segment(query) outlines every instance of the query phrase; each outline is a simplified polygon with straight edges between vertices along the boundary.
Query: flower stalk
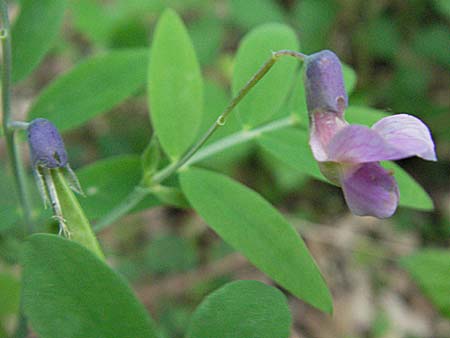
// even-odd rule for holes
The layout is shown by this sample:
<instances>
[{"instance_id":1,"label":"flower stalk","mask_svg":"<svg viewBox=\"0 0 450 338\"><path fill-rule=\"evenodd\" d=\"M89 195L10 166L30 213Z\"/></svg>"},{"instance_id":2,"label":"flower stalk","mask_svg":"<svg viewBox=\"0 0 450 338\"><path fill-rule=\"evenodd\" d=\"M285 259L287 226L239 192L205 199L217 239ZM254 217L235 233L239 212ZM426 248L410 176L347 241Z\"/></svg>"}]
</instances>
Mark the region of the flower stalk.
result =
<instances>
[{"instance_id":1,"label":"flower stalk","mask_svg":"<svg viewBox=\"0 0 450 338\"><path fill-rule=\"evenodd\" d=\"M11 69L12 65L11 48L11 32L8 14L8 8L4 0L0 0L0 13L2 24L0 31L0 39L2 47L2 72L1 76L2 80L2 120L3 130L5 137L5 141L13 172L21 206L25 223L26 223L27 231L31 233L33 229L31 206L24 172L22 162L20 156L18 147L15 140L15 128L18 126L12 121L11 106Z\"/></svg>"}]
</instances>

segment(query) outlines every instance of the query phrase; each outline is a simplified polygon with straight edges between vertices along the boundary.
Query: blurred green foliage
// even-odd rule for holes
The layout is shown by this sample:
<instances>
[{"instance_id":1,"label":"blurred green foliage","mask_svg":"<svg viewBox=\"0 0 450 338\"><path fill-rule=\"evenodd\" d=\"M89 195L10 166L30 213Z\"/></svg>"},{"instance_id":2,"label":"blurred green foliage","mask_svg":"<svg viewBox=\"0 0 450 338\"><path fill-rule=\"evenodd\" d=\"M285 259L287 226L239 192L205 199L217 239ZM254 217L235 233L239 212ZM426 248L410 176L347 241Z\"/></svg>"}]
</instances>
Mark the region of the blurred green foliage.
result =
<instances>
[{"instance_id":1,"label":"blurred green foliage","mask_svg":"<svg viewBox=\"0 0 450 338\"><path fill-rule=\"evenodd\" d=\"M51 63L60 60L63 65L75 64L89 56L105 53L116 53L120 49L146 47L150 45L156 21L163 9L169 6L182 15L206 78L204 120L199 130L204 131L228 102L231 96L231 81L238 42L251 29L266 23L284 24L292 27L300 42L300 52L311 53L324 49L334 50L343 61L356 71L358 79L350 98L349 118L364 124L372 121L360 121L358 106L370 106L387 113L407 112L422 118L430 127L436 141L439 163L425 163L413 159L400 162L430 193L437 209L433 212L420 212L401 208L393 219L397 231L415 231L425 244L445 246L449 244L450 222L448 199L450 180L450 49L450 0L381 1L371 0L249 0L70 0L64 23L50 54L33 74L31 80L22 84L40 92L51 67ZM127 102L107 115L97 117L87 125L65 134L72 162L81 166L112 155L122 155L81 168L79 175L88 197L79 201L91 219L99 218L128 193L139 180L140 168L138 154L143 151L150 139L151 130L142 87ZM316 182L309 184L306 176L275 160L274 153L263 152L248 144L243 144L203 161L202 165L237 174L271 201L283 202L287 209L315 221L324 221L346 210L332 188ZM157 277L184 272L232 251L221 243L206 249L190 238L159 233L142 248L140 261L130 257L129 274L138 279L143 276L132 269ZM11 185L12 179L2 164L0 171L0 262L7 264L17 264L21 249L14 227L20 217ZM186 330L193 309L192 298L178 304L164 304L157 310L163 337L181 337ZM434 256L415 255L402 262L425 292L448 314L448 304L441 301L441 294L434 292L437 278L433 269ZM0 285L6 283L12 288L7 302L9 310L16 307L15 291L18 287L13 274L0 266ZM207 293L220 286L225 280L213 279L191 292L190 296L197 302ZM292 100L285 112L295 112L306 127L307 118L303 102L294 101L303 95L291 95ZM239 120L234 115L212 140L239 130ZM377 316L373 330L373 337L381 336L390 324L382 313ZM157 205L161 202L152 197L143 202L136 210ZM447 262L448 255L439 255L438 270ZM274 140L267 136L259 141L268 144ZM36 202L36 214L44 213ZM121 78L116 74L113 81L120 82ZM413 192L406 197L414 201ZM140 61L135 70L144 67Z\"/></svg>"}]
</instances>

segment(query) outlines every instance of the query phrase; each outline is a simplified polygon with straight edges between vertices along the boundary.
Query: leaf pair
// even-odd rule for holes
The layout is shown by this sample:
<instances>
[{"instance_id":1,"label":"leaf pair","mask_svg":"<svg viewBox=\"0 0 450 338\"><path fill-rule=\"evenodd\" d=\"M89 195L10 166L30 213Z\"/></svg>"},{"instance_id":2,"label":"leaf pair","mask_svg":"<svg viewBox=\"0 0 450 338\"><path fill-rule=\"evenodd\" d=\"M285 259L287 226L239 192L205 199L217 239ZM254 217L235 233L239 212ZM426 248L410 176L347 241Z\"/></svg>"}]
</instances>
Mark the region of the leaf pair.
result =
<instances>
[{"instance_id":1,"label":"leaf pair","mask_svg":"<svg viewBox=\"0 0 450 338\"><path fill-rule=\"evenodd\" d=\"M91 338L129 337L138 338L149 338L158 336L155 325L124 280L88 250L78 244L54 235L37 234L30 237L25 246L23 256L24 271L23 280L23 309L39 337ZM279 290L256 281L237 281L226 285L214 292L206 298L193 314L186 338L254 337L289 337L291 318L289 308L285 297ZM16 294L19 286L14 286Z\"/></svg>"}]
</instances>

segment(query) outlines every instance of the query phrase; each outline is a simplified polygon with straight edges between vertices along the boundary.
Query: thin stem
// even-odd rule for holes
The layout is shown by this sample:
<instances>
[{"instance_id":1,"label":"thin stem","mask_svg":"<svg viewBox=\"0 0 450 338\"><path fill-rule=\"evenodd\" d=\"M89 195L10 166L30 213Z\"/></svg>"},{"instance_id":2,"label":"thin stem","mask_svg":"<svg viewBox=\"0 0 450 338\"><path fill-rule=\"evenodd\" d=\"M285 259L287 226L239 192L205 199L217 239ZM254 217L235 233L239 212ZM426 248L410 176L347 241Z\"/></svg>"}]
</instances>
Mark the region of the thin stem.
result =
<instances>
[{"instance_id":1,"label":"thin stem","mask_svg":"<svg viewBox=\"0 0 450 338\"><path fill-rule=\"evenodd\" d=\"M261 134L270 132L291 126L297 125L298 120L293 116L276 120L252 130L246 130L237 132L219 140L211 144L199 151L186 162L184 166L192 165L236 145L250 141L260 136ZM96 232L100 231L124 215L132 209L146 197L151 195L151 189L138 186L136 186L132 192L117 206L109 213L95 224L93 228Z\"/></svg>"},{"instance_id":2,"label":"thin stem","mask_svg":"<svg viewBox=\"0 0 450 338\"><path fill-rule=\"evenodd\" d=\"M0 38L2 46L2 101L3 129L8 153L11 163L19 196L19 198L23 211L23 215L30 233L33 229L31 213L31 205L25 179L25 175L20 157L18 148L15 139L14 129L10 129L11 119L11 69L12 65L11 50L11 34L8 13L8 8L4 0L0 0L0 12L2 23Z\"/></svg>"},{"instance_id":3,"label":"thin stem","mask_svg":"<svg viewBox=\"0 0 450 338\"><path fill-rule=\"evenodd\" d=\"M10 129L14 131L17 130L27 130L30 124L31 123L20 121L9 121L7 128Z\"/></svg>"},{"instance_id":4,"label":"thin stem","mask_svg":"<svg viewBox=\"0 0 450 338\"><path fill-rule=\"evenodd\" d=\"M266 61L231 101L222 113L202 137L176 162L170 164L155 174L150 182L151 186L159 184L186 164L191 164L197 161L193 157L217 129L225 124L228 117L233 110L238 104L248 93L267 73L281 56L291 56L303 61L306 56L304 54L290 50L281 50L272 53L271 57ZM99 231L125 214L134 207L144 198L151 193L147 187L137 186L123 201L108 214L104 217L94 226L94 230ZM214 154L236 144L244 142L256 137L262 132L268 130L261 131L262 127L261 128L253 130L239 132L215 143L206 148L202 155L197 155L198 161ZM273 126L277 129L290 124L285 121L281 122L275 121L265 126L269 131ZM223 142L220 144L216 143Z\"/></svg>"},{"instance_id":5,"label":"thin stem","mask_svg":"<svg viewBox=\"0 0 450 338\"><path fill-rule=\"evenodd\" d=\"M225 124L228 117L233 110L238 104L248 93L267 73L281 56L293 56L303 61L305 56L304 54L289 50L281 50L272 53L271 57L266 61L232 100L222 113L213 124L194 146L189 149L178 161L170 165L154 175L152 182L154 184L159 184L165 179L170 176L185 164L206 142L217 129Z\"/></svg>"},{"instance_id":6,"label":"thin stem","mask_svg":"<svg viewBox=\"0 0 450 338\"><path fill-rule=\"evenodd\" d=\"M99 232L134 208L138 204L146 197L151 194L149 190L140 186L136 186L125 199L105 216L98 221L93 227L94 232Z\"/></svg>"}]
</instances>

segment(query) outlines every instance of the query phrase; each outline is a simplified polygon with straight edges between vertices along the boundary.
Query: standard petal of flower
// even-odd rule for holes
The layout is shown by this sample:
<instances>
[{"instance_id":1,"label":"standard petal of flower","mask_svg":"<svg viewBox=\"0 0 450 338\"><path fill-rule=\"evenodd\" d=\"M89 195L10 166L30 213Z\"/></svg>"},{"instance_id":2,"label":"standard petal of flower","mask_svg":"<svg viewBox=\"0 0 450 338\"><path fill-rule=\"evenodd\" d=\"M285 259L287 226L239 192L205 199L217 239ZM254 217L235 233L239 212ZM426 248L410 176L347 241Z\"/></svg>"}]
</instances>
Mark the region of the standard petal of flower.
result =
<instances>
[{"instance_id":1,"label":"standard petal of flower","mask_svg":"<svg viewBox=\"0 0 450 338\"><path fill-rule=\"evenodd\" d=\"M406 114L399 114L383 118L373 125L372 129L376 131L392 146L402 150L404 154L404 157L417 156L427 160L437 161L436 160L435 146L430 132L427 126L419 119L413 116Z\"/></svg>"},{"instance_id":2,"label":"standard petal of flower","mask_svg":"<svg viewBox=\"0 0 450 338\"><path fill-rule=\"evenodd\" d=\"M384 160L393 160L407 157L404 153L387 142L384 139L379 133L365 126L359 125L350 125L341 129L329 142L327 152L329 161L352 163L361 163L376 162Z\"/></svg>"},{"instance_id":3,"label":"standard petal of flower","mask_svg":"<svg viewBox=\"0 0 450 338\"><path fill-rule=\"evenodd\" d=\"M397 184L394 178L383 168L377 163L365 163L355 170L350 172L344 173L341 179L341 183L346 201L352 213L361 216L374 216L378 218L388 218L394 213L397 207L399 198L399 192Z\"/></svg>"}]
</instances>

